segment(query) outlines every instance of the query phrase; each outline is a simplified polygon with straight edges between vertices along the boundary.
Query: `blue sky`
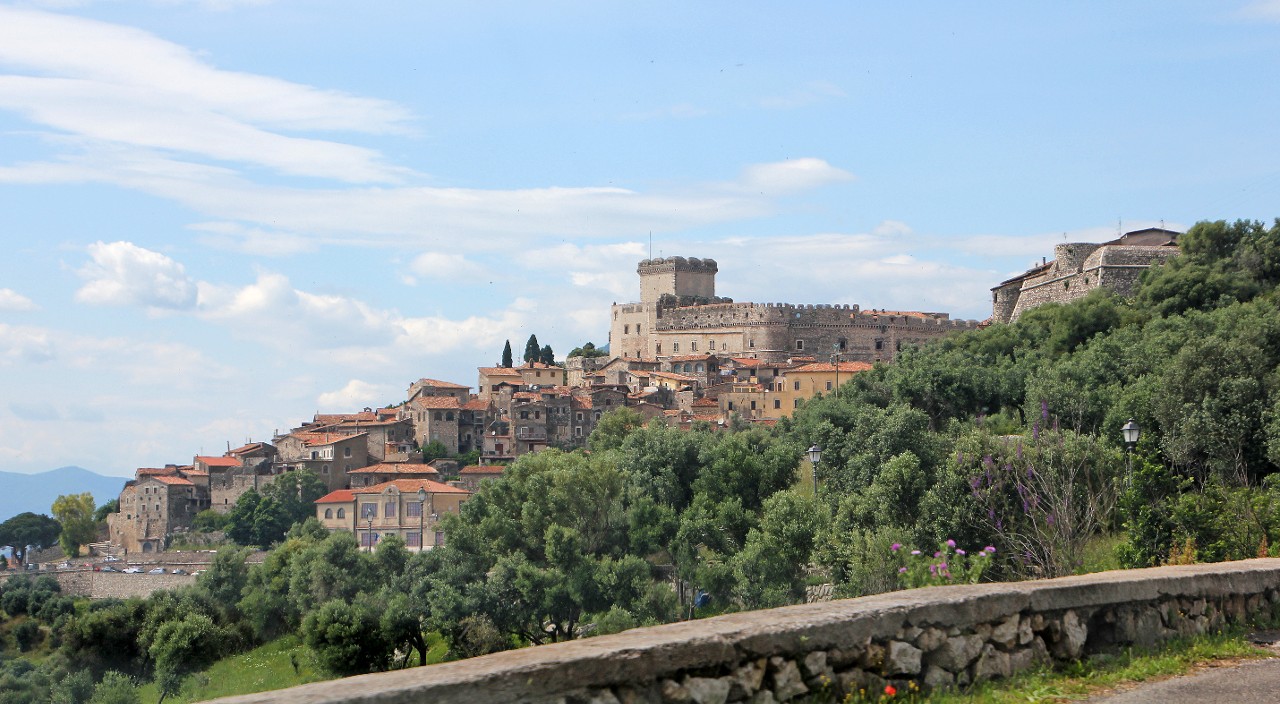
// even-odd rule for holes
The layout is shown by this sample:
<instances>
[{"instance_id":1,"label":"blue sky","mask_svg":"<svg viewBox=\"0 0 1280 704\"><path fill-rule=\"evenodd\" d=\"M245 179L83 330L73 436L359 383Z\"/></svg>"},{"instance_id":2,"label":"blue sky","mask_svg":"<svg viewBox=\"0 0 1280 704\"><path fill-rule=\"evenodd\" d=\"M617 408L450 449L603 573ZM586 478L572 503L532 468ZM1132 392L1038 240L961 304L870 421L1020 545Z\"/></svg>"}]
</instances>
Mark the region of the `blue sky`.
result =
<instances>
[{"instance_id":1,"label":"blue sky","mask_svg":"<svg viewBox=\"0 0 1280 704\"><path fill-rule=\"evenodd\" d=\"M0 2L0 319L0 470L35 472L70 463L117 475L264 438L322 412L399 402L409 382L423 376L475 384L475 366L495 363L506 338L519 350L530 332L561 354L586 341L606 342L608 304L638 298L635 262L652 253L716 258L719 293L741 301L852 304L986 318L990 286L1050 252L1055 241L1097 241L1146 225L1279 216L1280 2L968 3L487 3L204 0Z\"/></svg>"}]
</instances>

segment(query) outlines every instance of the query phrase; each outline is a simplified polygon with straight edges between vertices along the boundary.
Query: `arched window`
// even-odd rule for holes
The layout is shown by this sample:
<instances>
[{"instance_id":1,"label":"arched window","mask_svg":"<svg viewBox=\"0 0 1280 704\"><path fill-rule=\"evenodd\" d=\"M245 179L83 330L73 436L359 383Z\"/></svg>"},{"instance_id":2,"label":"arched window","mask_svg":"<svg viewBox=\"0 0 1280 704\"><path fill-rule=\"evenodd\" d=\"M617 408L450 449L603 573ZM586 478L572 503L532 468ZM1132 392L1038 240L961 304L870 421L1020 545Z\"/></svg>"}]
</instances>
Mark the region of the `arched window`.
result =
<instances>
[{"instance_id":1,"label":"arched window","mask_svg":"<svg viewBox=\"0 0 1280 704\"><path fill-rule=\"evenodd\" d=\"M696 372L703 372L704 370L704 365L701 363L697 363L694 370Z\"/></svg>"},{"instance_id":2,"label":"arched window","mask_svg":"<svg viewBox=\"0 0 1280 704\"><path fill-rule=\"evenodd\" d=\"M345 510L344 508L340 508L338 509L337 510L337 519L341 519L345 518Z\"/></svg>"},{"instance_id":3,"label":"arched window","mask_svg":"<svg viewBox=\"0 0 1280 704\"><path fill-rule=\"evenodd\" d=\"M325 519L331 519L333 516L333 510L331 509L326 509L325 512Z\"/></svg>"}]
</instances>

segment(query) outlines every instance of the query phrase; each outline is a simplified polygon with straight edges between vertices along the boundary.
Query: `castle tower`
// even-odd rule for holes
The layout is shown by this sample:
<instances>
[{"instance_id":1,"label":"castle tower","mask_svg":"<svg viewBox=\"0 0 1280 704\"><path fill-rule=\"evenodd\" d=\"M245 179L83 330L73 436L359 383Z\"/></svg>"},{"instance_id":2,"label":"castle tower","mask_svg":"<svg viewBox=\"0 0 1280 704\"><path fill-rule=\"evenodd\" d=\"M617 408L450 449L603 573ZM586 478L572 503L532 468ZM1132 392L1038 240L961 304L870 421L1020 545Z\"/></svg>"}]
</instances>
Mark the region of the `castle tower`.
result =
<instances>
[{"instance_id":1,"label":"castle tower","mask_svg":"<svg viewBox=\"0 0 1280 704\"><path fill-rule=\"evenodd\" d=\"M665 293L679 297L689 296L709 299L715 297L715 276L719 267L714 259L674 257L647 259L640 262L637 269L641 282L641 304L655 305Z\"/></svg>"}]
</instances>

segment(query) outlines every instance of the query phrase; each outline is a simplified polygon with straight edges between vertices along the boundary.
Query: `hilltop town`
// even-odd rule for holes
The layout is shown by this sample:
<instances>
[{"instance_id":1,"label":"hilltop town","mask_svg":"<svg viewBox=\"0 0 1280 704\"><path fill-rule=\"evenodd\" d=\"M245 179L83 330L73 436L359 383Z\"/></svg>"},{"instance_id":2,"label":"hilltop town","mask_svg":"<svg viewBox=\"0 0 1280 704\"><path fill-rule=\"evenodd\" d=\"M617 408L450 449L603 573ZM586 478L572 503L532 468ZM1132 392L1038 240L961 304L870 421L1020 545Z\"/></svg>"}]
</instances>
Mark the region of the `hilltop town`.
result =
<instances>
[{"instance_id":1,"label":"hilltop town","mask_svg":"<svg viewBox=\"0 0 1280 704\"><path fill-rule=\"evenodd\" d=\"M108 515L109 542L100 548L109 553L152 553L164 550L172 536L188 531L200 511L230 512L245 492L262 489L289 472L306 468L322 481L329 492L317 501L316 516L327 529L354 531L363 546L370 547L386 536L399 535L411 550L431 549L445 539L435 527L442 515L456 511L481 482L502 476L503 467L520 456L548 448L581 449L607 412L626 407L645 423L658 418L668 426L725 428L738 424L771 425L817 395L829 393L879 362L889 363L906 348L991 322L952 320L947 313L864 309L858 306L736 302L716 296L717 261L677 256L642 260L638 265L640 301L611 306L608 354L589 348L557 365L530 358L520 365L478 367L475 386L423 377L407 385L405 401L385 407L319 415L266 441L231 448L219 456L195 455L190 463L139 469L119 494L118 513ZM993 320L1006 323L1039 304L1072 300L1103 286L1129 295L1140 271L1177 253L1176 233L1153 228L1126 234L1109 243L1058 245L1057 258L993 288Z\"/></svg>"}]
</instances>

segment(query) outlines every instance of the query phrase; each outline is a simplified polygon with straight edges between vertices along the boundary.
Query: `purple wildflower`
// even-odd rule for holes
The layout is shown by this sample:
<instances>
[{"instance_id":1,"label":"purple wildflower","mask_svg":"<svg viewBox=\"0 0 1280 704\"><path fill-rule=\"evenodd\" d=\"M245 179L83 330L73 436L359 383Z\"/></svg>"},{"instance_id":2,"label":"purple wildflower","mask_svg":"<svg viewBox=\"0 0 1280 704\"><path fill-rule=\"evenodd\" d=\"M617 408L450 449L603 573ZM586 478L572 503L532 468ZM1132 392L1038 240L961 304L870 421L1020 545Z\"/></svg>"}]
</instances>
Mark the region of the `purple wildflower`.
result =
<instances>
[{"instance_id":1,"label":"purple wildflower","mask_svg":"<svg viewBox=\"0 0 1280 704\"><path fill-rule=\"evenodd\" d=\"M956 549L956 554L962 556L967 554L965 550L961 549Z\"/></svg>"},{"instance_id":2,"label":"purple wildflower","mask_svg":"<svg viewBox=\"0 0 1280 704\"><path fill-rule=\"evenodd\" d=\"M1042 400L1041 403L1041 418L1047 420L1049 415L1048 406L1046 401Z\"/></svg>"},{"instance_id":3,"label":"purple wildflower","mask_svg":"<svg viewBox=\"0 0 1280 704\"><path fill-rule=\"evenodd\" d=\"M933 557L938 558L942 557L943 552L939 551L936 551L933 556Z\"/></svg>"},{"instance_id":4,"label":"purple wildflower","mask_svg":"<svg viewBox=\"0 0 1280 704\"><path fill-rule=\"evenodd\" d=\"M915 556L919 556L922 552L919 550L911 550L911 555Z\"/></svg>"},{"instance_id":5,"label":"purple wildflower","mask_svg":"<svg viewBox=\"0 0 1280 704\"><path fill-rule=\"evenodd\" d=\"M993 554L996 552L996 548L993 546L989 545L983 548L984 552Z\"/></svg>"},{"instance_id":6,"label":"purple wildflower","mask_svg":"<svg viewBox=\"0 0 1280 704\"><path fill-rule=\"evenodd\" d=\"M895 552L899 551L902 547L903 546L899 543L894 542L890 547L891 552Z\"/></svg>"},{"instance_id":7,"label":"purple wildflower","mask_svg":"<svg viewBox=\"0 0 1280 704\"><path fill-rule=\"evenodd\" d=\"M947 539L946 544L949 548L953 548L956 546L956 542L952 539Z\"/></svg>"},{"instance_id":8,"label":"purple wildflower","mask_svg":"<svg viewBox=\"0 0 1280 704\"><path fill-rule=\"evenodd\" d=\"M898 571L899 575L907 572L907 567L899 567Z\"/></svg>"}]
</instances>

